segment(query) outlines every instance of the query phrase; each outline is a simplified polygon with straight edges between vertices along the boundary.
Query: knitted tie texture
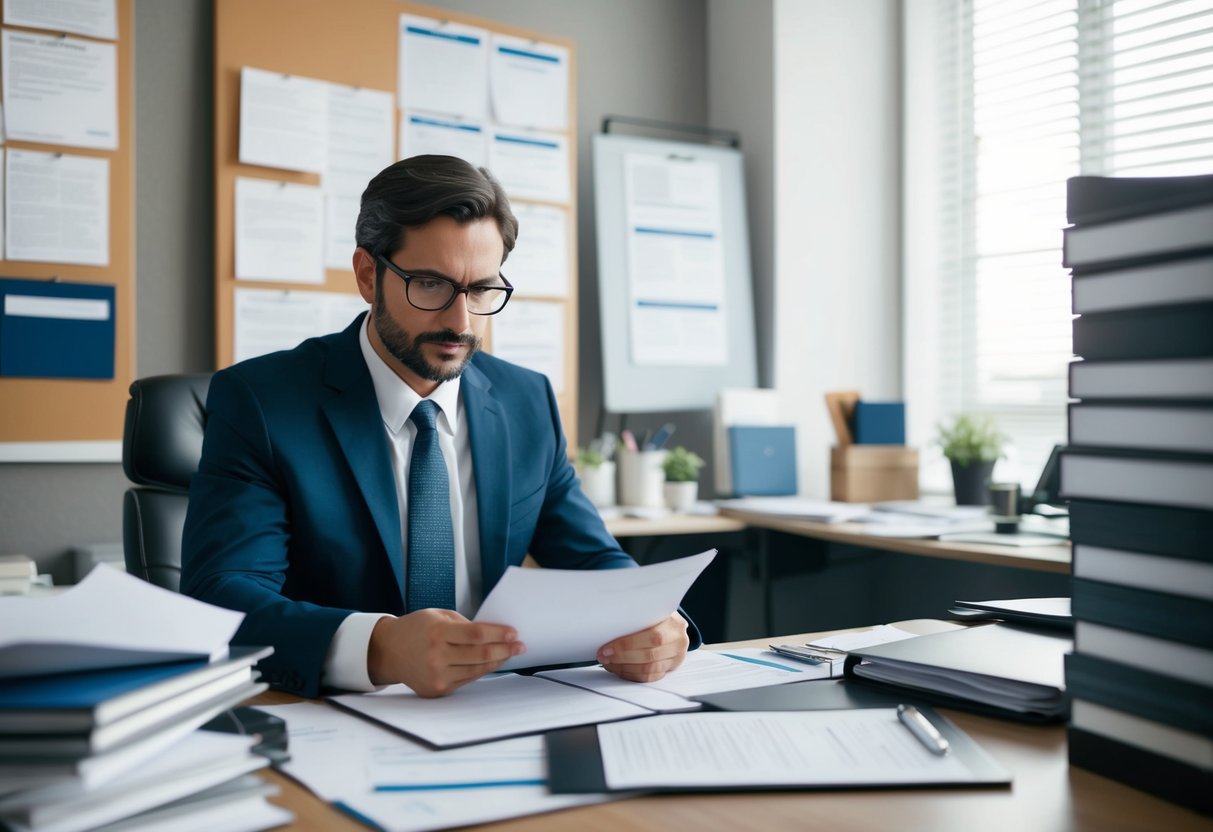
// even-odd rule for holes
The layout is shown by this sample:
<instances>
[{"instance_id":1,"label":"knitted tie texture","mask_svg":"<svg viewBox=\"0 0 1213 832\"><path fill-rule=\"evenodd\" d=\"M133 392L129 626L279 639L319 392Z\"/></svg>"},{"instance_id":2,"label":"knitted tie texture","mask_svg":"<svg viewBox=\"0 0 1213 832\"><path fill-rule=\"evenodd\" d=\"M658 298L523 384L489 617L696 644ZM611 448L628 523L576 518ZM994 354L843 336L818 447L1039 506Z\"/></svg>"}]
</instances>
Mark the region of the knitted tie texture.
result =
<instances>
[{"instance_id":1,"label":"knitted tie texture","mask_svg":"<svg viewBox=\"0 0 1213 832\"><path fill-rule=\"evenodd\" d=\"M408 612L428 608L455 609L454 554L452 524L450 512L447 470L439 444L436 426L438 407L433 401L423 400L416 407L410 417L417 429L410 462L407 506L408 522L408 541L406 591Z\"/></svg>"}]
</instances>

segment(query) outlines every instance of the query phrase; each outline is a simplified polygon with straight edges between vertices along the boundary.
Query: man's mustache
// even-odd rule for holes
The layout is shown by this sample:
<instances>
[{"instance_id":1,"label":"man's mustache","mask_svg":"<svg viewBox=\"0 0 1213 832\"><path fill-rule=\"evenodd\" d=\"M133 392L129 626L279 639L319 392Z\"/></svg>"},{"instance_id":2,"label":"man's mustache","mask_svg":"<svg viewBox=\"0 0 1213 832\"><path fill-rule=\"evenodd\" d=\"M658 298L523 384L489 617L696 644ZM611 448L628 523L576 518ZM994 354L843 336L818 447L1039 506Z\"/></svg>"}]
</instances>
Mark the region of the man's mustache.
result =
<instances>
[{"instance_id":1,"label":"man's mustache","mask_svg":"<svg viewBox=\"0 0 1213 832\"><path fill-rule=\"evenodd\" d=\"M460 334L450 330L442 331L422 333L415 337L414 344L431 343L457 343L470 346L474 346L478 341L475 335L468 333Z\"/></svg>"}]
</instances>

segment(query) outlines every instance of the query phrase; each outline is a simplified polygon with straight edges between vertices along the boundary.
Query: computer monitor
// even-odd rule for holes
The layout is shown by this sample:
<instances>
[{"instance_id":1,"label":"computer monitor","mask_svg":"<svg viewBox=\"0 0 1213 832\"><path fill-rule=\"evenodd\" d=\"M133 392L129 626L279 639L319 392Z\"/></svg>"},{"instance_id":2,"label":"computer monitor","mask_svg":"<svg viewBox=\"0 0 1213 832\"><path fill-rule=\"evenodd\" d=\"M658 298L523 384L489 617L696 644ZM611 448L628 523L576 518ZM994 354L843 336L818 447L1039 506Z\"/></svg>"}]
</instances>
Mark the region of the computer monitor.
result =
<instances>
[{"instance_id":1,"label":"computer monitor","mask_svg":"<svg viewBox=\"0 0 1213 832\"><path fill-rule=\"evenodd\" d=\"M1066 446L1058 444L1054 446L1043 468L1039 479L1032 493L1025 500L1026 505L1021 509L1025 513L1034 512L1054 516L1065 513L1066 502L1060 497L1060 457ZM1052 510L1037 510L1043 506L1051 507Z\"/></svg>"}]
</instances>

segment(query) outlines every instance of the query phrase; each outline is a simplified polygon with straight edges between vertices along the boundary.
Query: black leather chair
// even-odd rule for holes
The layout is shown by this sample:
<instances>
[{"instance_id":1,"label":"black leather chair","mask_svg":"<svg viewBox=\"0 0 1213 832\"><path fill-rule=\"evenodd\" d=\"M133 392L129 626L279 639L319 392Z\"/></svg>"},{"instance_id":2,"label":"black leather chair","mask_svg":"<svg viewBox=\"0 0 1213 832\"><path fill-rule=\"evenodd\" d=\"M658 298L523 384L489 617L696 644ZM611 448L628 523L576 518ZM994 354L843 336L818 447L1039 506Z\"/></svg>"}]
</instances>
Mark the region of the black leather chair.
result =
<instances>
[{"instance_id":1,"label":"black leather chair","mask_svg":"<svg viewBox=\"0 0 1213 832\"><path fill-rule=\"evenodd\" d=\"M187 504L189 482L199 463L206 417L205 406L211 373L155 376L137 380L132 384L126 410L123 446L123 465L126 475L136 485L125 492L123 514L123 536L125 561L128 572L159 586L178 592L180 583L182 534Z\"/></svg>"}]
</instances>

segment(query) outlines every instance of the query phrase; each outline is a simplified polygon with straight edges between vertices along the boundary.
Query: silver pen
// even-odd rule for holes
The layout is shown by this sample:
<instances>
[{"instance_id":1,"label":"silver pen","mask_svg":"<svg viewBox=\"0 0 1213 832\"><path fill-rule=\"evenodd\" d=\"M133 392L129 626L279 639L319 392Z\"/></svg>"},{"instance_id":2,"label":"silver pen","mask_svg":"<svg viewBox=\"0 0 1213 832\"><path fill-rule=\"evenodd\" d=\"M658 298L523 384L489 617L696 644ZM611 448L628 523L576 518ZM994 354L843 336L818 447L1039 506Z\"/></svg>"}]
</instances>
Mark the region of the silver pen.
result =
<instances>
[{"instance_id":1,"label":"silver pen","mask_svg":"<svg viewBox=\"0 0 1213 832\"><path fill-rule=\"evenodd\" d=\"M897 713L899 719L920 742L933 754L941 756L947 754L950 747L949 743L929 720L916 707L903 704L898 704Z\"/></svg>"}]
</instances>

